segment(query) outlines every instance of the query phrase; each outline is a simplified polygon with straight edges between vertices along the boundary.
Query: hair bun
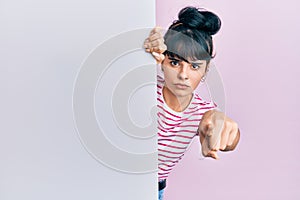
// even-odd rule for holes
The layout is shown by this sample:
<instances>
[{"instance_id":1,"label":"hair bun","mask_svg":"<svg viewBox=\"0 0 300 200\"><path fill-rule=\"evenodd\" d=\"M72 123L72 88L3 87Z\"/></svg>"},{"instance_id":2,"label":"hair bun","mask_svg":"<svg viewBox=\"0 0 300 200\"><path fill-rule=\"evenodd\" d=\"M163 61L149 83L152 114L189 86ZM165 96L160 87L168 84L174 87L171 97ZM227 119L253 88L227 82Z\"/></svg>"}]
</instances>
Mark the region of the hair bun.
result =
<instances>
[{"instance_id":1,"label":"hair bun","mask_svg":"<svg viewBox=\"0 0 300 200\"><path fill-rule=\"evenodd\" d=\"M219 17L213 13L205 10L201 11L194 7L186 7L181 10L178 15L179 22L183 23L184 25L189 27L193 29L197 29L200 31L206 32L207 34L212 35L216 34L219 30L221 26L221 21Z\"/></svg>"}]
</instances>

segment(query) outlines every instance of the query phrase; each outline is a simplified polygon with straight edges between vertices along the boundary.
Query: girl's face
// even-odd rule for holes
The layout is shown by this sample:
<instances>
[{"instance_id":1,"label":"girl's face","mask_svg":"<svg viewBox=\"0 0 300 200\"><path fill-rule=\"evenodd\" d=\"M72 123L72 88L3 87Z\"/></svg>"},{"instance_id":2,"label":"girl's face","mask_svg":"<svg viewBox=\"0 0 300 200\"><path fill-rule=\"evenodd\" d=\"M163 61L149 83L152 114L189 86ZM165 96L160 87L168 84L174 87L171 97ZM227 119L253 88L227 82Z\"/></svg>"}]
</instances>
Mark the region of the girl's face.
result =
<instances>
[{"instance_id":1,"label":"girl's face","mask_svg":"<svg viewBox=\"0 0 300 200\"><path fill-rule=\"evenodd\" d=\"M164 70L165 87L174 95L179 98L185 97L190 98L193 92L197 87L206 72L207 62L206 60L186 61L180 59L176 57L171 57L166 55L165 59L162 64L163 72Z\"/></svg>"}]
</instances>

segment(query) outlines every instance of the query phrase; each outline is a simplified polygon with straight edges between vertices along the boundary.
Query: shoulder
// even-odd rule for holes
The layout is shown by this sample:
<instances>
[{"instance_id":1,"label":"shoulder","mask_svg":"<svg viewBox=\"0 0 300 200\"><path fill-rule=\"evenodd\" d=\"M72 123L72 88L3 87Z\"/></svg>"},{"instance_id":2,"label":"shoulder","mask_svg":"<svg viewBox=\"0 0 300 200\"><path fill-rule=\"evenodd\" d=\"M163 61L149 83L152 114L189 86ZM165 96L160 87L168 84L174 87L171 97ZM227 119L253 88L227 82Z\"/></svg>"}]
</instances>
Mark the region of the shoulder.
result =
<instances>
[{"instance_id":1,"label":"shoulder","mask_svg":"<svg viewBox=\"0 0 300 200\"><path fill-rule=\"evenodd\" d=\"M157 81L160 82L164 82L164 79L162 75L157 74Z\"/></svg>"},{"instance_id":2,"label":"shoulder","mask_svg":"<svg viewBox=\"0 0 300 200\"><path fill-rule=\"evenodd\" d=\"M200 108L209 110L212 109L217 108L217 104L216 103L212 101L208 101L204 100L196 93L194 93L193 100L194 107L195 106L200 107Z\"/></svg>"},{"instance_id":3,"label":"shoulder","mask_svg":"<svg viewBox=\"0 0 300 200\"><path fill-rule=\"evenodd\" d=\"M158 88L162 88L162 87L164 84L164 79L161 75L157 75L157 86Z\"/></svg>"}]
</instances>

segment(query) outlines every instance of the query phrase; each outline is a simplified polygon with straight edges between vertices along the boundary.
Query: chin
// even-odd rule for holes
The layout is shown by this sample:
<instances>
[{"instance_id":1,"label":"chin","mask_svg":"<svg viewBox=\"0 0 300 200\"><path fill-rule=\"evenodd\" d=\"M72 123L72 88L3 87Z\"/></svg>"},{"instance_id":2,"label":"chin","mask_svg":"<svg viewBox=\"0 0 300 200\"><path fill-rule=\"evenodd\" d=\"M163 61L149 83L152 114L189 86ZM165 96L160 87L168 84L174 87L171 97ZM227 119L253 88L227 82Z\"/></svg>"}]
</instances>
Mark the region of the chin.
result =
<instances>
[{"instance_id":1,"label":"chin","mask_svg":"<svg viewBox=\"0 0 300 200\"><path fill-rule=\"evenodd\" d=\"M174 92L173 94L177 97L183 98L184 97L188 97L192 95L192 93L184 91L180 91L182 92Z\"/></svg>"}]
</instances>

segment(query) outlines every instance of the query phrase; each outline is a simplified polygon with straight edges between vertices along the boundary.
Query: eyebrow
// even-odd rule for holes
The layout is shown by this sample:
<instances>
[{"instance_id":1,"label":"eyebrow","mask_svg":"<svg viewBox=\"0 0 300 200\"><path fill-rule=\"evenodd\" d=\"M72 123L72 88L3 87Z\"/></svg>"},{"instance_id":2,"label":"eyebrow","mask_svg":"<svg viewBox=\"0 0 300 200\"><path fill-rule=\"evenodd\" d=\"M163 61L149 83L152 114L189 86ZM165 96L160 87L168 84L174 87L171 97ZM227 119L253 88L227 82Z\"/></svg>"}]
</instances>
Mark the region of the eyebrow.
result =
<instances>
[{"instance_id":1,"label":"eyebrow","mask_svg":"<svg viewBox=\"0 0 300 200\"><path fill-rule=\"evenodd\" d=\"M184 60L177 58L173 57L169 57L170 61L171 60L182 62Z\"/></svg>"},{"instance_id":2,"label":"eyebrow","mask_svg":"<svg viewBox=\"0 0 300 200\"><path fill-rule=\"evenodd\" d=\"M204 63L203 61L196 61L192 62L188 62L191 64L200 65Z\"/></svg>"},{"instance_id":3,"label":"eyebrow","mask_svg":"<svg viewBox=\"0 0 300 200\"><path fill-rule=\"evenodd\" d=\"M199 65L203 64L203 61L198 60L200 61L189 62L189 61L174 57L169 57L170 60L182 62L182 61L187 62L190 64L195 65Z\"/></svg>"},{"instance_id":4,"label":"eyebrow","mask_svg":"<svg viewBox=\"0 0 300 200\"><path fill-rule=\"evenodd\" d=\"M178 56L167 55L169 56L167 57L171 60L181 62L183 61L188 63L190 62L185 59Z\"/></svg>"}]
</instances>

